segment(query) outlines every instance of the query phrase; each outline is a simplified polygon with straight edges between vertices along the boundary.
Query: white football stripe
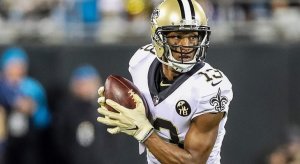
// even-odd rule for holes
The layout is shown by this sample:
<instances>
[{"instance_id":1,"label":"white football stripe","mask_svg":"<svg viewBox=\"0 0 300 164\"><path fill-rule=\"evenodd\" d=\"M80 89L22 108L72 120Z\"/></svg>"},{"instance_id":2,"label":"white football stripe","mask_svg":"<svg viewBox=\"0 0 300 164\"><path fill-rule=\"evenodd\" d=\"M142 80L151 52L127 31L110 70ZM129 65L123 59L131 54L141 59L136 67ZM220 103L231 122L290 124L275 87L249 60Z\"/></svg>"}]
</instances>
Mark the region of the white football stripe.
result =
<instances>
[{"instance_id":1,"label":"white football stripe","mask_svg":"<svg viewBox=\"0 0 300 164\"><path fill-rule=\"evenodd\" d=\"M186 20L192 20L191 10L191 6L189 4L188 0L181 0L183 4L184 7L185 17Z\"/></svg>"}]
</instances>

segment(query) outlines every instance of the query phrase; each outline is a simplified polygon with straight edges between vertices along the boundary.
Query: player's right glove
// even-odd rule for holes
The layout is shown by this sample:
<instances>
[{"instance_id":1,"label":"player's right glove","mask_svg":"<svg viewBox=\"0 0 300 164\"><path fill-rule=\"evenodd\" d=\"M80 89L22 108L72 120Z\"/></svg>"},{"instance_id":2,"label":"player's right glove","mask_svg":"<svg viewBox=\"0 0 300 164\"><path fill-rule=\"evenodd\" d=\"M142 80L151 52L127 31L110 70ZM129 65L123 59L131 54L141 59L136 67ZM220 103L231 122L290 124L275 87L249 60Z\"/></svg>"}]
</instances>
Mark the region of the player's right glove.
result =
<instances>
[{"instance_id":1,"label":"player's right glove","mask_svg":"<svg viewBox=\"0 0 300 164\"><path fill-rule=\"evenodd\" d=\"M132 96L134 100L136 103L136 108L134 109L129 109L109 99L105 100L104 93L103 95L104 88L100 88L98 92L100 97L99 96L98 103L100 104L100 108L98 110L99 113L105 116L106 117L98 117L97 120L98 122L111 126L116 126L112 128L108 128L107 131L112 134L116 134L120 132L122 132L132 136L138 140L139 142L143 142L150 136L153 131L153 127L149 121L146 116L145 109L145 107L142 100L138 95L134 93ZM117 111L120 113L112 112L107 110L104 105L105 103L113 108Z\"/></svg>"}]
</instances>

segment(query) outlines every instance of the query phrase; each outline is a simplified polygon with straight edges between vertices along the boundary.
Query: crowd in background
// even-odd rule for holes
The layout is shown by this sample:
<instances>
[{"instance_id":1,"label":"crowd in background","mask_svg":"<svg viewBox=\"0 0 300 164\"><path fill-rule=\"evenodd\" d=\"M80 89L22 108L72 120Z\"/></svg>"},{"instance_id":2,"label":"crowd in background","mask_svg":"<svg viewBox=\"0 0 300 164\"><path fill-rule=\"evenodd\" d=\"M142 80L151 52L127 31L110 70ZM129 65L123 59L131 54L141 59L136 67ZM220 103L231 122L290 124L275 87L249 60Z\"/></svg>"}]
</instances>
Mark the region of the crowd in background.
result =
<instances>
[{"instance_id":1,"label":"crowd in background","mask_svg":"<svg viewBox=\"0 0 300 164\"><path fill-rule=\"evenodd\" d=\"M141 41L146 42L150 41L149 36L149 19L152 9L162 0L60 0L28 0L24 1L20 0L0 0L0 43L4 44L14 42L31 42L54 44L60 44L73 42L77 43L90 41L93 43L118 43L131 42L136 43ZM299 41L300 39L300 2L299 0L266 0L262 1L252 0L245 1L241 0L224 0L218 1L198 0L204 7L208 16L210 25L214 31L212 37L216 41L224 41L250 39L257 41L269 42L276 41Z\"/></svg>"},{"instance_id":2,"label":"crowd in background","mask_svg":"<svg viewBox=\"0 0 300 164\"><path fill-rule=\"evenodd\" d=\"M41 135L46 128L49 127L51 119L51 115L49 110L45 91L42 85L36 80L28 75L29 60L26 52L22 48L12 47L2 53L0 63L1 68L0 85L0 101L2 125L1 126L2 136L0 140L1 144L1 153L4 163L24 163L39 164L42 157L40 149L42 141Z\"/></svg>"},{"instance_id":3,"label":"crowd in background","mask_svg":"<svg viewBox=\"0 0 300 164\"><path fill-rule=\"evenodd\" d=\"M110 164L123 163L124 158L120 158L125 147L132 146L132 142L125 139L121 136L113 137L106 132L107 127L96 122L98 115L97 110L98 106L97 101L98 94L97 91L99 87L103 85L102 78L100 74L93 65L86 63L80 64L73 68L71 73L67 78L69 82L60 97L54 104L50 104L47 95L47 91L39 81L29 75L30 59L27 51L19 46L9 46L0 55L0 164L50 164L54 163L73 164L88 164L86 163ZM125 154L128 160L132 159L132 156L139 156L134 152ZM108 149L113 146L117 149ZM142 163L140 160L136 162Z\"/></svg>"},{"instance_id":4,"label":"crowd in background","mask_svg":"<svg viewBox=\"0 0 300 164\"><path fill-rule=\"evenodd\" d=\"M47 163L47 160L56 156L49 155L57 151L57 157L59 163L72 164L79 163L110 163L104 160L105 155L103 151L95 151L100 147L107 147L101 138L107 137L103 126L96 126L97 104L95 100L97 96L97 89L102 82L99 73L90 65L82 65L75 69L70 79L70 94L65 94L65 98L61 100L58 112L54 113L49 107L45 90L42 85L35 79L28 75L29 61L27 53L20 47L10 47L1 54L0 63L1 68L0 83L0 164L36 164Z\"/></svg>"},{"instance_id":5,"label":"crowd in background","mask_svg":"<svg viewBox=\"0 0 300 164\"><path fill-rule=\"evenodd\" d=\"M298 126L292 126L288 128L287 129L286 134L285 138L286 138L284 142L276 147L270 153L266 158L266 163L269 164L299 164L300 162L300 130Z\"/></svg>"}]
</instances>

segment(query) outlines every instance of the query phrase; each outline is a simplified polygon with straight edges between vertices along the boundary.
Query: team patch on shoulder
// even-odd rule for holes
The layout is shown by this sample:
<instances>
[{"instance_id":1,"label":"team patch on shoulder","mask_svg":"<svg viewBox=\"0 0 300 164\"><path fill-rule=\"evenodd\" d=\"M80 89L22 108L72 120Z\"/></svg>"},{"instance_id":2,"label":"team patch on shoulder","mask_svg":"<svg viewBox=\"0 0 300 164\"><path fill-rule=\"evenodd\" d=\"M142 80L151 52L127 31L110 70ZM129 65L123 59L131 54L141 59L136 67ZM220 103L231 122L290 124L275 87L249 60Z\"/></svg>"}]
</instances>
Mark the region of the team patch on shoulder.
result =
<instances>
[{"instance_id":1,"label":"team patch on shoulder","mask_svg":"<svg viewBox=\"0 0 300 164\"><path fill-rule=\"evenodd\" d=\"M191 112L191 108L188 102L184 100L179 100L176 104L176 111L179 115L184 117L188 116Z\"/></svg>"},{"instance_id":2,"label":"team patch on shoulder","mask_svg":"<svg viewBox=\"0 0 300 164\"><path fill-rule=\"evenodd\" d=\"M225 104L229 103L228 102L228 98L225 96L221 96L221 91L219 87L217 95L211 98L210 101L210 105L214 106L215 110L219 112L223 111L225 108Z\"/></svg>"}]
</instances>

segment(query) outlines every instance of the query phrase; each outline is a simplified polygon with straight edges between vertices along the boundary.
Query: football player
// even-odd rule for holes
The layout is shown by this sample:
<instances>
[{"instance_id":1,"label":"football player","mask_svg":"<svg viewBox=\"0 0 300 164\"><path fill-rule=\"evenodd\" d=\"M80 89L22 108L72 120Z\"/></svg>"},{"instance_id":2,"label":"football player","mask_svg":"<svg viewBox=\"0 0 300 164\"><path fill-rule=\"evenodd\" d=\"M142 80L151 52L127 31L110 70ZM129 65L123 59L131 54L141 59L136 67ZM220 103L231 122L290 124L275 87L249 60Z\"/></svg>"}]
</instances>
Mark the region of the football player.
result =
<instances>
[{"instance_id":1,"label":"football player","mask_svg":"<svg viewBox=\"0 0 300 164\"><path fill-rule=\"evenodd\" d=\"M225 124L227 120L229 105L233 97L232 86L230 82L222 72L204 61L209 44L210 28L207 24L207 18L200 4L193 0L165 0L154 10L151 18L152 38L152 43L141 48L134 54L129 63L129 69L134 83L139 89L145 97L152 118L148 120L145 114L145 108L140 97L135 94L133 96L136 103L136 108L132 110L124 107L109 99L105 99L103 86L99 90L99 97L98 101L100 105L99 112L104 117L98 117L97 121L113 127L108 128L108 133L115 134L122 132L132 136L147 148L147 159L148 163L164 163L169 164L173 163L220 164L220 155L222 143L225 133ZM105 103L120 112L119 113L109 112L104 105Z\"/></svg>"}]
</instances>

